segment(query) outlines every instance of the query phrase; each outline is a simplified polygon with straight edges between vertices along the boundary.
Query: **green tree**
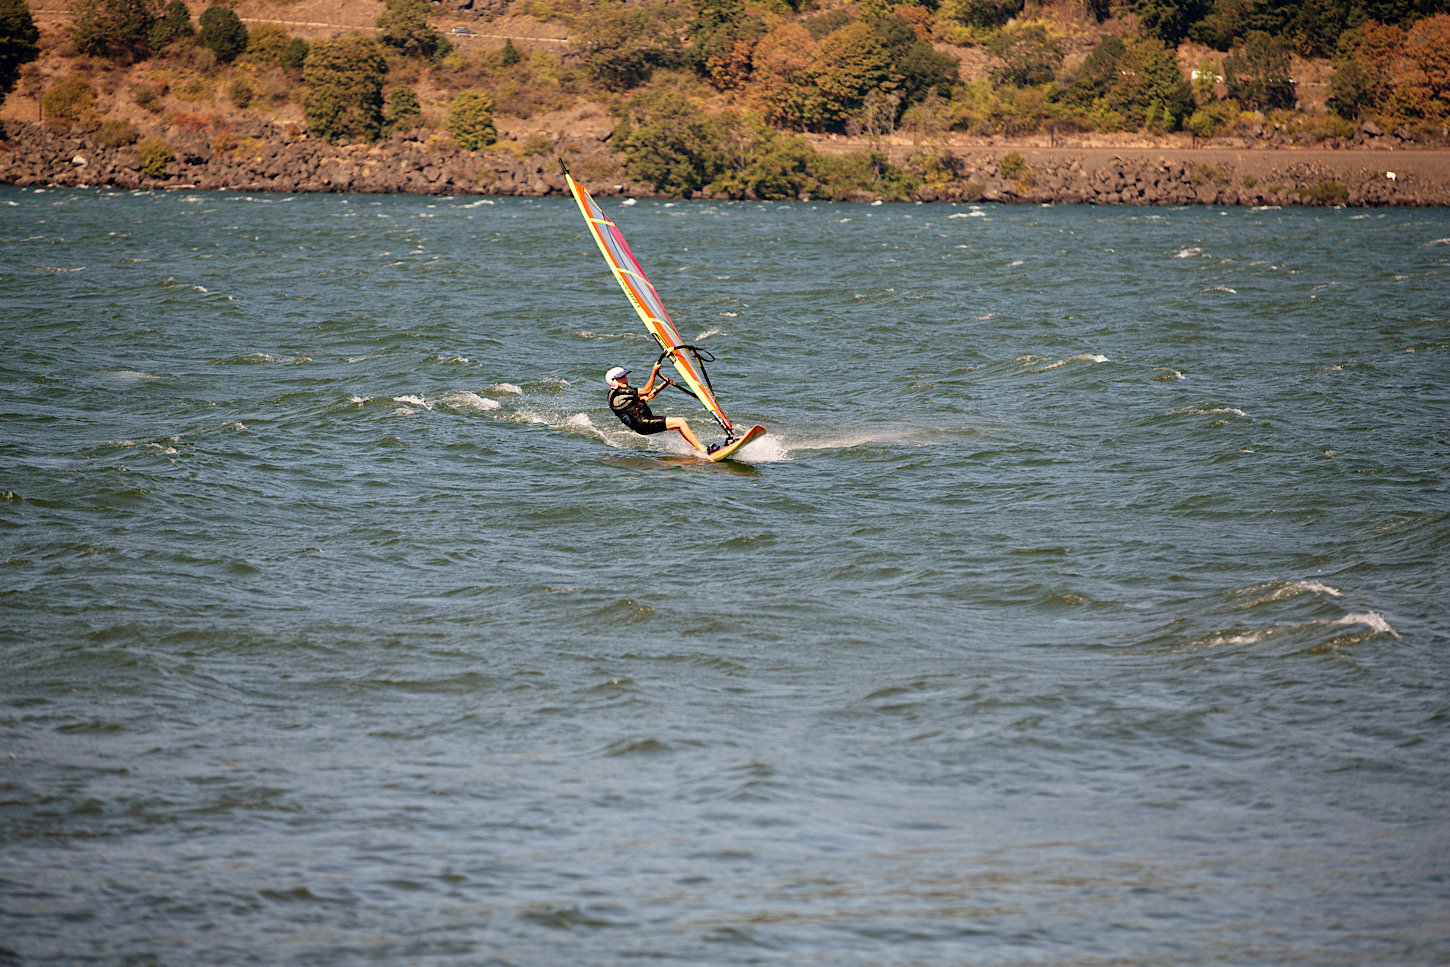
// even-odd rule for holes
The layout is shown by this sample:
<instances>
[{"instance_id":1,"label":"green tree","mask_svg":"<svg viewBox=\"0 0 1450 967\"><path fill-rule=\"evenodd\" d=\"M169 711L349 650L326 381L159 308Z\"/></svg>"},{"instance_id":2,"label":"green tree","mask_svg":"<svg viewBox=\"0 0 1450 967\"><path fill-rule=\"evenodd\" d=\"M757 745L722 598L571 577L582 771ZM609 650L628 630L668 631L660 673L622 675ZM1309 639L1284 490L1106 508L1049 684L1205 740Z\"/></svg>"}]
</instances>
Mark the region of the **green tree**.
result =
<instances>
[{"instance_id":1,"label":"green tree","mask_svg":"<svg viewBox=\"0 0 1450 967\"><path fill-rule=\"evenodd\" d=\"M151 52L150 38L152 30L160 18L160 0L73 0L71 37L80 53L108 57L127 63L146 58Z\"/></svg>"},{"instance_id":2,"label":"green tree","mask_svg":"<svg viewBox=\"0 0 1450 967\"><path fill-rule=\"evenodd\" d=\"M332 142L342 139L371 140L378 138L382 125L383 87L387 70L387 63L379 44L370 38L353 35L333 40L320 40L310 46L303 68L303 79L308 88L303 100L304 115L310 131Z\"/></svg>"},{"instance_id":3,"label":"green tree","mask_svg":"<svg viewBox=\"0 0 1450 967\"><path fill-rule=\"evenodd\" d=\"M1145 38L1127 48L1118 65L1119 75L1104 97L1102 106L1121 115L1125 124L1134 129L1147 125L1151 115L1155 126L1171 130L1177 127L1192 108L1191 86L1183 76L1172 53L1157 38ZM1164 121L1171 116L1172 122Z\"/></svg>"},{"instance_id":4,"label":"green tree","mask_svg":"<svg viewBox=\"0 0 1450 967\"><path fill-rule=\"evenodd\" d=\"M764 22L760 17L744 17L695 34L690 54L695 69L719 90L740 89L748 82L752 68L753 47L768 33Z\"/></svg>"},{"instance_id":5,"label":"green tree","mask_svg":"<svg viewBox=\"0 0 1450 967\"><path fill-rule=\"evenodd\" d=\"M820 127L837 127L860 109L868 93L876 90L888 95L900 86L891 61L875 30L866 23L857 22L828 35L820 44L805 77L807 95L804 100L811 116L801 119L809 125Z\"/></svg>"},{"instance_id":6,"label":"green tree","mask_svg":"<svg viewBox=\"0 0 1450 967\"><path fill-rule=\"evenodd\" d=\"M1063 60L1062 44L1049 34L1043 24L1035 23L1025 26L1009 27L998 32L987 44L987 50L1000 62L992 71L992 78L997 82L1025 86L1045 83L1053 79Z\"/></svg>"},{"instance_id":7,"label":"green tree","mask_svg":"<svg viewBox=\"0 0 1450 967\"><path fill-rule=\"evenodd\" d=\"M38 39L39 33L26 0L0 0L0 105L14 87L23 66L39 57ZM0 138L3 138L3 128L0 128Z\"/></svg>"},{"instance_id":8,"label":"green tree","mask_svg":"<svg viewBox=\"0 0 1450 967\"><path fill-rule=\"evenodd\" d=\"M214 5L207 8L200 17L200 30L196 40L199 45L212 51L220 63L229 63L248 48L248 31L244 24L230 8L222 5Z\"/></svg>"},{"instance_id":9,"label":"green tree","mask_svg":"<svg viewBox=\"0 0 1450 967\"><path fill-rule=\"evenodd\" d=\"M1287 39L1273 36L1261 31L1250 31L1245 39L1243 48L1224 60L1224 73L1228 96L1256 109L1291 108L1295 101L1294 85L1290 75L1290 44Z\"/></svg>"},{"instance_id":10,"label":"green tree","mask_svg":"<svg viewBox=\"0 0 1450 967\"><path fill-rule=\"evenodd\" d=\"M421 123L422 117L421 105L416 91L412 87L400 86L392 90L388 95L384 111L383 134L404 133L415 128Z\"/></svg>"},{"instance_id":11,"label":"green tree","mask_svg":"<svg viewBox=\"0 0 1450 967\"><path fill-rule=\"evenodd\" d=\"M501 63L504 67L508 67L518 63L523 59L521 53L513 43L511 38L505 40L500 56Z\"/></svg>"},{"instance_id":12,"label":"green tree","mask_svg":"<svg viewBox=\"0 0 1450 967\"><path fill-rule=\"evenodd\" d=\"M657 190L672 194L700 191L731 169L732 141L737 134L738 118L732 113L708 114L676 92L669 91L652 97L635 99L612 140L617 141L631 176L654 185ZM638 126L632 123L631 116L638 116Z\"/></svg>"},{"instance_id":13,"label":"green tree","mask_svg":"<svg viewBox=\"0 0 1450 967\"><path fill-rule=\"evenodd\" d=\"M1356 29L1342 33L1337 50L1331 62L1333 70L1328 87L1327 107L1340 117L1353 122L1375 107L1377 102L1375 78L1376 66L1363 48L1364 30ZM1396 33L1396 48L1398 48L1398 28L1387 28Z\"/></svg>"},{"instance_id":14,"label":"green tree","mask_svg":"<svg viewBox=\"0 0 1450 967\"><path fill-rule=\"evenodd\" d=\"M492 95L480 90L466 90L457 95L451 103L446 119L446 125L451 136L465 149L474 150L496 143L497 135L493 120L494 101Z\"/></svg>"},{"instance_id":15,"label":"green tree","mask_svg":"<svg viewBox=\"0 0 1450 967\"><path fill-rule=\"evenodd\" d=\"M149 39L151 49L159 51L170 43L189 39L196 36L188 8L183 0L172 0L165 9L163 14L152 29Z\"/></svg>"},{"instance_id":16,"label":"green tree","mask_svg":"<svg viewBox=\"0 0 1450 967\"><path fill-rule=\"evenodd\" d=\"M1063 78L1055 94L1057 100L1081 108L1088 108L1097 100L1104 97L1121 75L1119 66L1128 49L1121 39L1110 36L1103 39L1089 54L1083 63Z\"/></svg>"},{"instance_id":17,"label":"green tree","mask_svg":"<svg viewBox=\"0 0 1450 967\"><path fill-rule=\"evenodd\" d=\"M795 198L818 187L818 182L811 171L820 156L798 135L780 135L767 131L752 147L749 163L735 177L742 190L765 200Z\"/></svg>"},{"instance_id":18,"label":"green tree","mask_svg":"<svg viewBox=\"0 0 1450 967\"><path fill-rule=\"evenodd\" d=\"M934 89L947 90L957 77L959 65L957 58L936 50L932 44L920 36L915 24L897 12L883 15L865 17L861 20L875 31L893 68L893 75L902 93L901 104L903 108L919 100Z\"/></svg>"},{"instance_id":19,"label":"green tree","mask_svg":"<svg viewBox=\"0 0 1450 967\"><path fill-rule=\"evenodd\" d=\"M377 18L376 25L380 30L383 43L398 50L406 56L429 58L446 54L452 46L443 35L432 29L427 23L428 5L427 0L385 0L385 11Z\"/></svg>"},{"instance_id":20,"label":"green tree","mask_svg":"<svg viewBox=\"0 0 1450 967\"><path fill-rule=\"evenodd\" d=\"M1133 9L1138 13L1142 30L1150 36L1159 39L1166 47L1175 48L1188 34L1189 28L1208 14L1211 10L1210 0L1133 0Z\"/></svg>"},{"instance_id":21,"label":"green tree","mask_svg":"<svg viewBox=\"0 0 1450 967\"><path fill-rule=\"evenodd\" d=\"M630 6L613 0L608 0L593 7L576 21L576 48L583 64L592 77L608 89L618 91L627 90L648 81L655 68L674 63L678 56L679 43L674 29L661 9Z\"/></svg>"}]
</instances>

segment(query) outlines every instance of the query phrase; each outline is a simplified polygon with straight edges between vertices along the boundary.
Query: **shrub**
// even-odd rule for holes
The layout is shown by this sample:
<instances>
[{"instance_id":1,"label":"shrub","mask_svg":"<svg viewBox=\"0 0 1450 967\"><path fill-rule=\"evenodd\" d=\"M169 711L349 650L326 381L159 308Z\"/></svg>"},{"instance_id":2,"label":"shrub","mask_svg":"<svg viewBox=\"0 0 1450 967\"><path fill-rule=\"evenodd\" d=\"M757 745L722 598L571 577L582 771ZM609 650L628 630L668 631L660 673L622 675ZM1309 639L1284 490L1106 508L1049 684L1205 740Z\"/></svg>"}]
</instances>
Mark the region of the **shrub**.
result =
<instances>
[{"instance_id":1,"label":"shrub","mask_svg":"<svg viewBox=\"0 0 1450 967\"><path fill-rule=\"evenodd\" d=\"M1337 205L1346 203L1348 199L1348 189L1340 183L1331 180L1321 182L1306 188L1295 189L1294 192L1303 200L1322 205Z\"/></svg>"},{"instance_id":2,"label":"shrub","mask_svg":"<svg viewBox=\"0 0 1450 967\"><path fill-rule=\"evenodd\" d=\"M383 84L386 76L387 64L379 45L371 39L355 35L334 40L323 40L311 45L304 66L304 80L308 88L303 100L303 108L309 130L331 142L344 138L374 140L380 134L383 121Z\"/></svg>"},{"instance_id":3,"label":"shrub","mask_svg":"<svg viewBox=\"0 0 1450 967\"><path fill-rule=\"evenodd\" d=\"M1005 179L1017 179L1028 170L1025 159L1020 153L1015 150L1004 156L1000 164L1000 174Z\"/></svg>"},{"instance_id":4,"label":"shrub","mask_svg":"<svg viewBox=\"0 0 1450 967\"><path fill-rule=\"evenodd\" d=\"M394 89L389 93L384 110L384 123L383 130L385 134L402 133L415 129L422 122L422 109L416 91L409 87L401 86Z\"/></svg>"},{"instance_id":5,"label":"shrub","mask_svg":"<svg viewBox=\"0 0 1450 967\"><path fill-rule=\"evenodd\" d=\"M228 87L228 97L237 108L245 110L253 101L255 94L253 87L249 79L245 77L236 77Z\"/></svg>"},{"instance_id":6,"label":"shrub","mask_svg":"<svg viewBox=\"0 0 1450 967\"><path fill-rule=\"evenodd\" d=\"M41 104L44 115L48 118L59 121L77 122L88 119L94 112L95 102L95 93L88 81L78 75L70 75L59 80L46 91L42 98Z\"/></svg>"},{"instance_id":7,"label":"shrub","mask_svg":"<svg viewBox=\"0 0 1450 967\"><path fill-rule=\"evenodd\" d=\"M175 157L166 141L156 136L151 136L141 141L138 148L143 173L154 178L161 178L165 176L167 167Z\"/></svg>"},{"instance_id":8,"label":"shrub","mask_svg":"<svg viewBox=\"0 0 1450 967\"><path fill-rule=\"evenodd\" d=\"M133 97L136 104L150 113L160 113L162 106L160 100L160 94L155 87L149 84L141 84L135 90Z\"/></svg>"},{"instance_id":9,"label":"shrub","mask_svg":"<svg viewBox=\"0 0 1450 967\"><path fill-rule=\"evenodd\" d=\"M279 64L283 69L297 71L303 70L310 51L310 45L305 39L293 37L289 40L279 60Z\"/></svg>"},{"instance_id":10,"label":"shrub","mask_svg":"<svg viewBox=\"0 0 1450 967\"><path fill-rule=\"evenodd\" d=\"M172 93L178 98L189 103L194 103L210 99L213 89L212 83L204 77L193 74L189 74L177 79L172 89Z\"/></svg>"},{"instance_id":11,"label":"shrub","mask_svg":"<svg viewBox=\"0 0 1450 967\"><path fill-rule=\"evenodd\" d=\"M122 119L111 119L102 122L94 135L95 142L102 147L111 148L120 148L136 143L139 137L139 131L131 121Z\"/></svg>"},{"instance_id":12,"label":"shrub","mask_svg":"<svg viewBox=\"0 0 1450 967\"><path fill-rule=\"evenodd\" d=\"M493 118L494 101L491 95L479 90L469 90L461 93L452 100L446 119L446 125L450 134L459 145L468 150L475 150L493 144L497 139Z\"/></svg>"},{"instance_id":13,"label":"shrub","mask_svg":"<svg viewBox=\"0 0 1450 967\"><path fill-rule=\"evenodd\" d=\"M219 62L229 63L248 48L248 31L244 24L228 6L214 5L205 10L200 18L200 31L197 37L197 44L212 51Z\"/></svg>"},{"instance_id":14,"label":"shrub","mask_svg":"<svg viewBox=\"0 0 1450 967\"><path fill-rule=\"evenodd\" d=\"M1222 128L1222 121L1212 113L1201 108L1192 113L1185 126L1195 138L1204 139L1210 138Z\"/></svg>"}]
</instances>

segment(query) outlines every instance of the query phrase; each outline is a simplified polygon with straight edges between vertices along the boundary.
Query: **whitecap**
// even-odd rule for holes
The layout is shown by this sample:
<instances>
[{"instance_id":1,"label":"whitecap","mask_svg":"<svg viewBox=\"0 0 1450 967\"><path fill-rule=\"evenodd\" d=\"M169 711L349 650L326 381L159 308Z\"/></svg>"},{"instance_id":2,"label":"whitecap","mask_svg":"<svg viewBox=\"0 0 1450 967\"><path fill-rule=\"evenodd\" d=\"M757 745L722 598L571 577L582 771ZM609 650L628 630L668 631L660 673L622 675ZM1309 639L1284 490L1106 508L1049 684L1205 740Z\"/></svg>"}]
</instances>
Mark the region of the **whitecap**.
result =
<instances>
[{"instance_id":1,"label":"whitecap","mask_svg":"<svg viewBox=\"0 0 1450 967\"><path fill-rule=\"evenodd\" d=\"M489 392L510 394L522 394L523 390L520 386L509 383L499 383L487 388Z\"/></svg>"},{"instance_id":2,"label":"whitecap","mask_svg":"<svg viewBox=\"0 0 1450 967\"><path fill-rule=\"evenodd\" d=\"M1033 370L1033 372L1040 373L1055 369L1076 361L1089 361L1095 363L1102 363L1108 361L1108 357L1097 354L1080 354L1075 356L1060 360L1038 369Z\"/></svg>"},{"instance_id":3,"label":"whitecap","mask_svg":"<svg viewBox=\"0 0 1450 967\"><path fill-rule=\"evenodd\" d=\"M1342 596L1342 592L1332 587L1316 581L1307 580L1293 582L1290 586L1311 593L1322 594L1326 594L1332 597L1338 597Z\"/></svg>"},{"instance_id":4,"label":"whitecap","mask_svg":"<svg viewBox=\"0 0 1450 967\"><path fill-rule=\"evenodd\" d=\"M871 207L881 207L884 203L883 201L878 199L871 203Z\"/></svg>"},{"instance_id":5,"label":"whitecap","mask_svg":"<svg viewBox=\"0 0 1450 967\"><path fill-rule=\"evenodd\" d=\"M437 402L442 405L461 412L481 412L499 409L501 405L498 401L479 396L475 393L468 391L459 391L442 396Z\"/></svg>"},{"instance_id":6,"label":"whitecap","mask_svg":"<svg viewBox=\"0 0 1450 967\"><path fill-rule=\"evenodd\" d=\"M169 456L178 454L178 450L164 443L138 443L134 441L126 440L120 440L116 441L108 441L109 445L121 448L130 448L139 447L147 449L153 449L165 455Z\"/></svg>"},{"instance_id":7,"label":"whitecap","mask_svg":"<svg viewBox=\"0 0 1450 967\"><path fill-rule=\"evenodd\" d=\"M1237 294L1236 290L1228 286L1220 285L1201 290L1202 293L1215 292L1223 292L1233 294Z\"/></svg>"},{"instance_id":8,"label":"whitecap","mask_svg":"<svg viewBox=\"0 0 1450 967\"><path fill-rule=\"evenodd\" d=\"M115 372L115 376L140 382L146 382L162 379L158 374L143 371L123 370Z\"/></svg>"},{"instance_id":9,"label":"whitecap","mask_svg":"<svg viewBox=\"0 0 1450 967\"><path fill-rule=\"evenodd\" d=\"M622 203L622 205L627 206L633 206L637 204L637 199L633 198L626 198Z\"/></svg>"},{"instance_id":10,"label":"whitecap","mask_svg":"<svg viewBox=\"0 0 1450 967\"><path fill-rule=\"evenodd\" d=\"M413 395L405 395L392 398L394 402L417 406L430 410L433 408L433 404L420 397Z\"/></svg>"},{"instance_id":11,"label":"whitecap","mask_svg":"<svg viewBox=\"0 0 1450 967\"><path fill-rule=\"evenodd\" d=\"M695 341L701 341L709 337L723 334L723 330L716 328L712 328L701 333L695 337ZM730 315L734 315L732 312Z\"/></svg>"},{"instance_id":12,"label":"whitecap","mask_svg":"<svg viewBox=\"0 0 1450 967\"><path fill-rule=\"evenodd\" d=\"M727 318L734 318L738 317L738 313L732 312L721 312L720 315Z\"/></svg>"},{"instance_id":13,"label":"whitecap","mask_svg":"<svg viewBox=\"0 0 1450 967\"><path fill-rule=\"evenodd\" d=\"M1187 378L1183 372L1164 367L1155 367L1154 372L1159 373L1153 379L1162 381L1171 380L1183 380Z\"/></svg>"},{"instance_id":14,"label":"whitecap","mask_svg":"<svg viewBox=\"0 0 1450 967\"><path fill-rule=\"evenodd\" d=\"M484 206L493 206L496 202L492 199L481 199L468 204L459 206L458 207L462 209L472 209Z\"/></svg>"},{"instance_id":15,"label":"whitecap","mask_svg":"<svg viewBox=\"0 0 1450 967\"><path fill-rule=\"evenodd\" d=\"M1173 257L1179 259L1187 259L1202 254L1203 250L1197 247L1191 247L1182 249Z\"/></svg>"},{"instance_id":16,"label":"whitecap","mask_svg":"<svg viewBox=\"0 0 1450 967\"><path fill-rule=\"evenodd\" d=\"M1025 264L1024 260L1018 260L1014 261L1010 263L1008 267L1017 267Z\"/></svg>"},{"instance_id":17,"label":"whitecap","mask_svg":"<svg viewBox=\"0 0 1450 967\"><path fill-rule=\"evenodd\" d=\"M1367 612L1365 613L1349 614L1333 622L1336 625L1353 625L1357 624L1367 626L1374 632L1388 634L1396 638L1400 637L1381 615L1375 612Z\"/></svg>"}]
</instances>

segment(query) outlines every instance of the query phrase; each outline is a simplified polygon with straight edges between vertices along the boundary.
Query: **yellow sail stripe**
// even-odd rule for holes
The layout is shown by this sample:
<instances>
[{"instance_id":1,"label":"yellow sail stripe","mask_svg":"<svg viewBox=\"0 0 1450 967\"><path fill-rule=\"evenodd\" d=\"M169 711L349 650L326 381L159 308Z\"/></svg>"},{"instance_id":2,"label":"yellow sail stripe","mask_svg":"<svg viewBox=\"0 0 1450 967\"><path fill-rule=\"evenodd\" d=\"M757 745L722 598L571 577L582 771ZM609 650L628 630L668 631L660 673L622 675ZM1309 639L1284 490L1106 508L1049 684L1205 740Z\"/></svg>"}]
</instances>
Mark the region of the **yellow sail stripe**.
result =
<instances>
[{"instance_id":1,"label":"yellow sail stripe","mask_svg":"<svg viewBox=\"0 0 1450 967\"><path fill-rule=\"evenodd\" d=\"M566 179L594 239L617 281L651 334L664 350L678 350L683 343L656 290L634 258L617 226L597 205L587 191L566 172ZM722 426L728 435L732 433L731 424L687 351L670 352L670 359L685 384Z\"/></svg>"}]
</instances>

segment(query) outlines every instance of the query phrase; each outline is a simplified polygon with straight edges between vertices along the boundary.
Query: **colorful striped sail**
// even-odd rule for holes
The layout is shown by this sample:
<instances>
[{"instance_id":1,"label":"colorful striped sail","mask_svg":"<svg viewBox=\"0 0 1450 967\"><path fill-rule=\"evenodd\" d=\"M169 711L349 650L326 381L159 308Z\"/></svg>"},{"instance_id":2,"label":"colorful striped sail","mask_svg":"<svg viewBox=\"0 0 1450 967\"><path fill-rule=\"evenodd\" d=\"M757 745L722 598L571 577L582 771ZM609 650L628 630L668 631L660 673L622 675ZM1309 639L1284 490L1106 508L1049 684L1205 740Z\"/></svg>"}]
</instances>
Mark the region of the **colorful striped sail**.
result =
<instances>
[{"instance_id":1,"label":"colorful striped sail","mask_svg":"<svg viewBox=\"0 0 1450 967\"><path fill-rule=\"evenodd\" d=\"M669 352L670 358L684 383L721 425L729 438L733 435L730 421L715 399L709 385L691 351L680 349L684 344L657 292L636 260L615 223L599 207L592 197L566 170L565 178L597 244L616 279L646 326L663 349Z\"/></svg>"}]
</instances>

